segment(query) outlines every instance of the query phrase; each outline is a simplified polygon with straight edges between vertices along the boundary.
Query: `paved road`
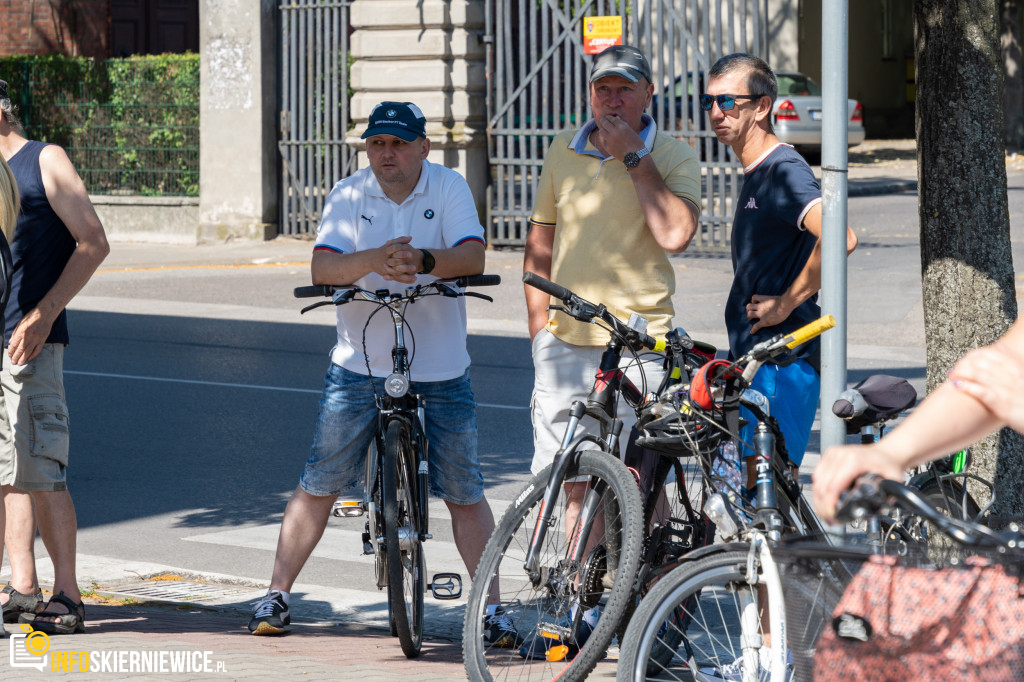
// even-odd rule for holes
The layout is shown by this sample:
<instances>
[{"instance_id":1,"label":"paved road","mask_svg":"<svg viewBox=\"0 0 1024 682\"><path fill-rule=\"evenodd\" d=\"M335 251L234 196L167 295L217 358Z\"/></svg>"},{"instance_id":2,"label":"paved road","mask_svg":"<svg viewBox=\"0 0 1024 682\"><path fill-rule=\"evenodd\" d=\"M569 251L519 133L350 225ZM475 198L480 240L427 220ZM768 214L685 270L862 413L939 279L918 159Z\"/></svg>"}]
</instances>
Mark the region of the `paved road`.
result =
<instances>
[{"instance_id":1,"label":"paved road","mask_svg":"<svg viewBox=\"0 0 1024 682\"><path fill-rule=\"evenodd\" d=\"M248 601L261 593L270 574L280 515L307 452L320 385L334 333L332 313L321 309L301 318L290 289L308 282L309 242L281 239L271 243L189 247L117 244L104 267L71 306L72 343L67 356L67 383L74 427L70 483L79 513L80 582L116 597L106 605L91 607L91 622L114 640L95 639L104 646L131 646L160 637L186 648L206 640L234 664L263 656L306 657L314 678L336 670L344 652L374 651L363 667L346 667L346 677L392 679L416 669L418 679L459 679L458 646L463 601L429 603L430 656L408 669L394 641L378 634L385 617L384 596L373 587L371 558L360 556L360 520L335 520L301 576L292 610L311 639L292 637L277 645L244 635L244 616L228 611L204 612L202 605L246 610ZM862 240L850 264L850 368L853 381L877 370L905 375L921 387L924 361L915 195L911 193L850 199L850 219ZM521 253L514 251L490 252L488 270L506 278L491 304L472 300L470 345L474 386L480 403L481 451L490 501L497 517L525 482L531 441L527 410L532 374L520 283ZM722 303L731 276L728 257L689 255L676 258L678 322L696 337L723 346ZM463 571L442 504L432 506L435 538L426 545L430 571ZM1024 176L1017 172L1009 181L1015 252L1021 249ZM198 605L188 609L125 610L123 599L183 601ZM255 663L237 676L249 679L263 664ZM151 575L182 579L150 580ZM39 563L46 582L48 565Z\"/></svg>"}]
</instances>

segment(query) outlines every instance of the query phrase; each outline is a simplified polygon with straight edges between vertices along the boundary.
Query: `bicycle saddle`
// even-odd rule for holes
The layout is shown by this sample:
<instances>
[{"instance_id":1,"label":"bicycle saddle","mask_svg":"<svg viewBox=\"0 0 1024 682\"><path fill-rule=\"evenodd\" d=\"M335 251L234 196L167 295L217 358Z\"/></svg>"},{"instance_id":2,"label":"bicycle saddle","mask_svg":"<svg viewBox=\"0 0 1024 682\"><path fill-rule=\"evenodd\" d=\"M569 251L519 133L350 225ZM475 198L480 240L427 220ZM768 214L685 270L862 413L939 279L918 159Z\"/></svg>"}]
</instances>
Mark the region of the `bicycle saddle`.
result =
<instances>
[{"instance_id":1,"label":"bicycle saddle","mask_svg":"<svg viewBox=\"0 0 1024 682\"><path fill-rule=\"evenodd\" d=\"M846 428L848 434L855 434L864 426L890 419L913 405L918 397L916 391L906 379L887 375L872 375L842 393L833 405L832 410L835 415L847 421Z\"/></svg>"}]
</instances>

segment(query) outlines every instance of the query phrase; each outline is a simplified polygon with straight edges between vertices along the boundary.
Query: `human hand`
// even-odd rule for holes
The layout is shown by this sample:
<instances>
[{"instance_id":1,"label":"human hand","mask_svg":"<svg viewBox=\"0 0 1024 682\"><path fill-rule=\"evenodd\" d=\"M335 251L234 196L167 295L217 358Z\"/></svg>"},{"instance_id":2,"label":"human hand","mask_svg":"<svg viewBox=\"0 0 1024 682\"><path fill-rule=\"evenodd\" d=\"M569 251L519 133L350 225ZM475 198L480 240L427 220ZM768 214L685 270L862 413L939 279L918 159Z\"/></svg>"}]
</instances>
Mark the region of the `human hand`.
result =
<instances>
[{"instance_id":1,"label":"human hand","mask_svg":"<svg viewBox=\"0 0 1024 682\"><path fill-rule=\"evenodd\" d=\"M754 294L746 307L747 316L748 320L755 321L750 331L752 335L757 333L760 329L774 326L783 322L787 319L791 311L786 306L781 296L769 296Z\"/></svg>"},{"instance_id":2,"label":"human hand","mask_svg":"<svg viewBox=\"0 0 1024 682\"><path fill-rule=\"evenodd\" d=\"M637 151L645 146L641 137L624 119L614 114L608 114L595 120L601 135L600 140L603 148L603 152L617 159L622 161L627 153Z\"/></svg>"},{"instance_id":3,"label":"human hand","mask_svg":"<svg viewBox=\"0 0 1024 682\"><path fill-rule=\"evenodd\" d=\"M394 281L410 284L415 283L418 267L414 260L416 250L409 246L412 236L402 236L388 241L382 246L378 248L379 260L379 266L376 270L385 280Z\"/></svg>"},{"instance_id":4,"label":"human hand","mask_svg":"<svg viewBox=\"0 0 1024 682\"><path fill-rule=\"evenodd\" d=\"M1024 400L1019 391L1024 379L1024 359L999 341L991 345L973 350L960 359L949 373L949 380L954 387L978 400L994 415L1016 431L1024 433Z\"/></svg>"},{"instance_id":5,"label":"human hand","mask_svg":"<svg viewBox=\"0 0 1024 682\"><path fill-rule=\"evenodd\" d=\"M35 308L22 318L12 334L11 341L8 348L8 354L13 364L18 365L26 364L35 358L41 352L52 327L52 320L47 322L39 309Z\"/></svg>"},{"instance_id":6,"label":"human hand","mask_svg":"<svg viewBox=\"0 0 1024 682\"><path fill-rule=\"evenodd\" d=\"M813 489L814 505L819 515L827 522L833 523L839 495L851 487L857 478L863 474L874 473L891 480L901 480L903 470L891 453L887 452L883 442L870 445L852 445L829 447L813 472Z\"/></svg>"}]
</instances>

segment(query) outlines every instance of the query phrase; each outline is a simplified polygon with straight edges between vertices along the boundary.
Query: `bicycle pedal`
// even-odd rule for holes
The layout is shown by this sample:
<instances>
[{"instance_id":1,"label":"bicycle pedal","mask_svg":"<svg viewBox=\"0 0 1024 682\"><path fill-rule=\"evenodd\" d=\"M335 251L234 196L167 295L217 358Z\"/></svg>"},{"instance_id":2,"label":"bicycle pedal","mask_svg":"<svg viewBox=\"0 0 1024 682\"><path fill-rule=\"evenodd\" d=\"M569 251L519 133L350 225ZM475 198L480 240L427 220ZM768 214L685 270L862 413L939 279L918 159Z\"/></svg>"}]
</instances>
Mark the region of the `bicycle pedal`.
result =
<instances>
[{"instance_id":1,"label":"bicycle pedal","mask_svg":"<svg viewBox=\"0 0 1024 682\"><path fill-rule=\"evenodd\" d=\"M363 555L371 555L375 553L373 545L370 542L370 536L369 532L362 533L363 551Z\"/></svg>"},{"instance_id":2,"label":"bicycle pedal","mask_svg":"<svg viewBox=\"0 0 1024 682\"><path fill-rule=\"evenodd\" d=\"M362 516L365 512L361 501L355 500L336 500L332 508L332 516L348 518Z\"/></svg>"},{"instance_id":3,"label":"bicycle pedal","mask_svg":"<svg viewBox=\"0 0 1024 682\"><path fill-rule=\"evenodd\" d=\"M570 627L547 622L540 622L537 627L537 632L543 637L561 642L569 639L571 631Z\"/></svg>"},{"instance_id":4,"label":"bicycle pedal","mask_svg":"<svg viewBox=\"0 0 1024 682\"><path fill-rule=\"evenodd\" d=\"M460 575L456 573L439 573L434 575L429 586L432 595L435 599L444 600L458 599L462 593L462 580Z\"/></svg>"}]
</instances>

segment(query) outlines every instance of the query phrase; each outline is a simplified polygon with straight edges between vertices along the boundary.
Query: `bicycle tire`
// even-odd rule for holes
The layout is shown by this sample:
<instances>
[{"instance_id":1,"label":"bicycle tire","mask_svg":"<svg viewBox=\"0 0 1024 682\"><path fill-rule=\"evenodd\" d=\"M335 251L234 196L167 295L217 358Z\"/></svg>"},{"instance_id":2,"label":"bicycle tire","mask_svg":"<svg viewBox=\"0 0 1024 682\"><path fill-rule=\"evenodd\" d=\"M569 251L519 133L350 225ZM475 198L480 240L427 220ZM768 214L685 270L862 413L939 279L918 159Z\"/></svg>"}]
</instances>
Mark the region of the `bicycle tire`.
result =
<instances>
[{"instance_id":1,"label":"bicycle tire","mask_svg":"<svg viewBox=\"0 0 1024 682\"><path fill-rule=\"evenodd\" d=\"M592 550L582 565L569 565L566 559L567 546L564 519L566 495L564 485L560 485L558 502L539 557L544 580L536 587L524 572L525 559L540 513L551 466L535 476L503 514L482 555L469 595L464 626L463 643L466 669L470 680L551 680L557 678L562 682L582 681L602 659L629 600L640 558L641 510L639 491L634 478L623 463L600 451L583 450L565 475L566 481L585 476L603 491L601 499L605 529L592 544L606 548L604 560L616 568L601 575L601 566L593 560L600 552ZM532 658L526 655L537 643L536 625L553 622L572 613L572 604L581 601L602 601L603 608L590 636L574 655L555 661ZM483 638L483 621L492 583L500 576L500 606L519 632L515 648L501 649L487 645ZM581 580L587 584L587 590L576 589ZM574 537L579 529L573 528L569 533ZM575 640L566 645L576 647Z\"/></svg>"},{"instance_id":2,"label":"bicycle tire","mask_svg":"<svg viewBox=\"0 0 1024 682\"><path fill-rule=\"evenodd\" d=\"M756 612L757 634L762 635L760 612L765 599L756 585L748 584L745 577L750 552L731 548L683 564L663 577L641 603L629 625L620 654L617 682L645 682L649 679L668 680L715 679L714 674L743 656L741 642L747 635L741 625L744 600L748 600ZM668 662L659 664L650 657L653 650L670 647L677 639L685 648ZM784 663L775 662L778 669L773 671L772 680L783 680L786 674ZM775 572L775 586L763 591L766 596L773 592L781 595L781 584ZM672 641L667 641L667 634L676 631ZM781 626L776 632L785 632Z\"/></svg>"},{"instance_id":3,"label":"bicycle tire","mask_svg":"<svg viewBox=\"0 0 1024 682\"><path fill-rule=\"evenodd\" d=\"M388 577L388 596L394 628L406 657L413 658L419 655L422 643L425 582L425 565L415 509L417 504L415 459L409 424L399 419L393 419L387 424L383 477L384 493L384 519Z\"/></svg>"}]
</instances>

